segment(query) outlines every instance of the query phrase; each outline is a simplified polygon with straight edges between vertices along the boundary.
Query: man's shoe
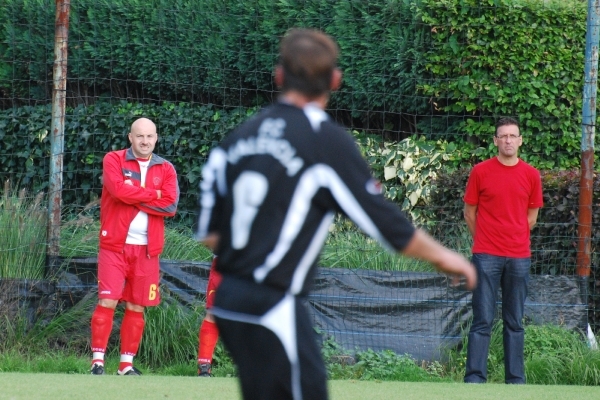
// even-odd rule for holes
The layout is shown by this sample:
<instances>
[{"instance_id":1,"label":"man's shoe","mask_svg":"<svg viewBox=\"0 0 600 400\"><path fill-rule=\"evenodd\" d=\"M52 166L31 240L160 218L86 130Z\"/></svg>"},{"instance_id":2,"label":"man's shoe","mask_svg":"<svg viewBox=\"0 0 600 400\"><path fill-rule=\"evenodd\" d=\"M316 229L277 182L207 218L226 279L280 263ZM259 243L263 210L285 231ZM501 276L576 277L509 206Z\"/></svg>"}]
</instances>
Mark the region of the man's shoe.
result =
<instances>
[{"instance_id":1,"label":"man's shoe","mask_svg":"<svg viewBox=\"0 0 600 400\"><path fill-rule=\"evenodd\" d=\"M210 377L212 376L211 371L212 371L211 364L209 363L203 363L198 365L198 376L201 377Z\"/></svg>"},{"instance_id":2,"label":"man's shoe","mask_svg":"<svg viewBox=\"0 0 600 400\"><path fill-rule=\"evenodd\" d=\"M92 375L104 375L105 373L104 366L100 364L96 363L95 363L92 365L91 372Z\"/></svg>"},{"instance_id":3,"label":"man's shoe","mask_svg":"<svg viewBox=\"0 0 600 400\"><path fill-rule=\"evenodd\" d=\"M143 374L139 370L132 366L131 368L127 368L123 371L117 371L117 374L120 375L129 375L140 376Z\"/></svg>"}]
</instances>

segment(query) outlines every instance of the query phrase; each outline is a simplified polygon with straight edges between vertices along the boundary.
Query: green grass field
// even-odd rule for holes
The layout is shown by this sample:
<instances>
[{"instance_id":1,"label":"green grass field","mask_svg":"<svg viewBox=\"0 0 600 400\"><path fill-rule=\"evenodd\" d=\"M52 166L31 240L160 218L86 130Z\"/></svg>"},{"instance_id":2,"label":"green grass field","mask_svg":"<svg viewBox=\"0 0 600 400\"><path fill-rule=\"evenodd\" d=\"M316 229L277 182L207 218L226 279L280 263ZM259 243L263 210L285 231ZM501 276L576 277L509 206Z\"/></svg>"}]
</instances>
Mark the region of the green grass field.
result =
<instances>
[{"instance_id":1,"label":"green grass field","mask_svg":"<svg viewBox=\"0 0 600 400\"><path fill-rule=\"evenodd\" d=\"M43 399L47 400L92 399L105 400L124 399L241 399L237 379L233 378L208 378L146 375L141 377L124 377L112 375L96 376L77 374L41 374L19 373L0 373L0 399L23 400ZM507 385L500 384L470 385L459 383L418 383L337 380L329 382L331 400L399 399L406 400L428 399L461 400L502 400L507 399L530 400L567 400L572 399L583 400L600 398L600 389L596 387L575 386Z\"/></svg>"}]
</instances>

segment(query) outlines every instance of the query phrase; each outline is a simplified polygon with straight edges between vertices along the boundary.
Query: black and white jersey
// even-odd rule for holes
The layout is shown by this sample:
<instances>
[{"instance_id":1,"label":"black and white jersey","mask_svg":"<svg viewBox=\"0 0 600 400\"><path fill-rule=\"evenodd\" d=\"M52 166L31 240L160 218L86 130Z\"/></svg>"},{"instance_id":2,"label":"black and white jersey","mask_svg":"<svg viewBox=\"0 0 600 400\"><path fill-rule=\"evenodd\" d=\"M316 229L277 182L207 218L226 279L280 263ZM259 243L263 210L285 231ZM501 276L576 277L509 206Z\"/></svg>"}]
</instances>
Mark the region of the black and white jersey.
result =
<instances>
[{"instance_id":1,"label":"black and white jersey","mask_svg":"<svg viewBox=\"0 0 600 400\"><path fill-rule=\"evenodd\" d=\"M310 288L316 263L335 213L341 212L352 220L365 232L391 250L402 250L409 242L415 229L396 205L385 200L381 192L379 183L374 179L353 138L316 105L310 104L302 109L283 103L277 103L266 108L233 131L219 146L212 150L203 171L197 237L202 239L208 232L218 232L220 236L217 270L226 275L233 275L295 294L306 293Z\"/></svg>"}]
</instances>

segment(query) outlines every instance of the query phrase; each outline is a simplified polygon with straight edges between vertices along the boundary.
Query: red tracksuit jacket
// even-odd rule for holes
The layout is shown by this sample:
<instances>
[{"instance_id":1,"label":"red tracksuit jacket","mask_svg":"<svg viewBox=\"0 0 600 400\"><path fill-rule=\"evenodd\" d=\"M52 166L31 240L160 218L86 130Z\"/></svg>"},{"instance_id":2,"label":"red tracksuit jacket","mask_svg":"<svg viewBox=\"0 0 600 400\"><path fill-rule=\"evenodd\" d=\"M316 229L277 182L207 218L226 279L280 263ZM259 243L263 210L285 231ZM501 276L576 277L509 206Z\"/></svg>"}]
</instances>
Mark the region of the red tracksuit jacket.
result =
<instances>
[{"instance_id":1,"label":"red tracksuit jacket","mask_svg":"<svg viewBox=\"0 0 600 400\"><path fill-rule=\"evenodd\" d=\"M148 213L148 256L158 255L162 252L164 244L164 217L174 216L176 211L180 193L175 169L171 163L152 153L145 180L145 187L141 187L141 176L139 164L130 148L107 153L103 160L103 186L101 198L99 246L104 249L119 252L123 250L131 222L140 210ZM156 190L161 190L161 199L158 199ZM130 180L134 185L125 184L124 180Z\"/></svg>"}]
</instances>

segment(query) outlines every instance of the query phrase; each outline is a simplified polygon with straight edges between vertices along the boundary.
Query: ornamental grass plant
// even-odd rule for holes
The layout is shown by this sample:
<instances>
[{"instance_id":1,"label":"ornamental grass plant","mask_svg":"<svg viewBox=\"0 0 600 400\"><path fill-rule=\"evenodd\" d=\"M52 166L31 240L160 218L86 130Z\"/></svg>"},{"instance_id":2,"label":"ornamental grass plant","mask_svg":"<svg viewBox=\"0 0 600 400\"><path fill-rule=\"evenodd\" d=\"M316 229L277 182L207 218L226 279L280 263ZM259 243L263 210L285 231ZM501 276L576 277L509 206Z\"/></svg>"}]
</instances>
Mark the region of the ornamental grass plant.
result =
<instances>
[{"instance_id":1,"label":"ornamental grass plant","mask_svg":"<svg viewBox=\"0 0 600 400\"><path fill-rule=\"evenodd\" d=\"M4 184L3 191L0 197L0 279L29 279L34 280L43 278L45 265L46 252L47 211L43 204L44 196L43 192L33 195L25 189L15 191L7 179Z\"/></svg>"},{"instance_id":2,"label":"ornamental grass plant","mask_svg":"<svg viewBox=\"0 0 600 400\"><path fill-rule=\"evenodd\" d=\"M349 230L335 231L330 234L323 249L319 262L319 266L330 268L364 269L380 271L402 271L431 272L435 271L433 266L428 263L401 256L396 253L391 252L382 247L378 242L356 229L347 229Z\"/></svg>"}]
</instances>

